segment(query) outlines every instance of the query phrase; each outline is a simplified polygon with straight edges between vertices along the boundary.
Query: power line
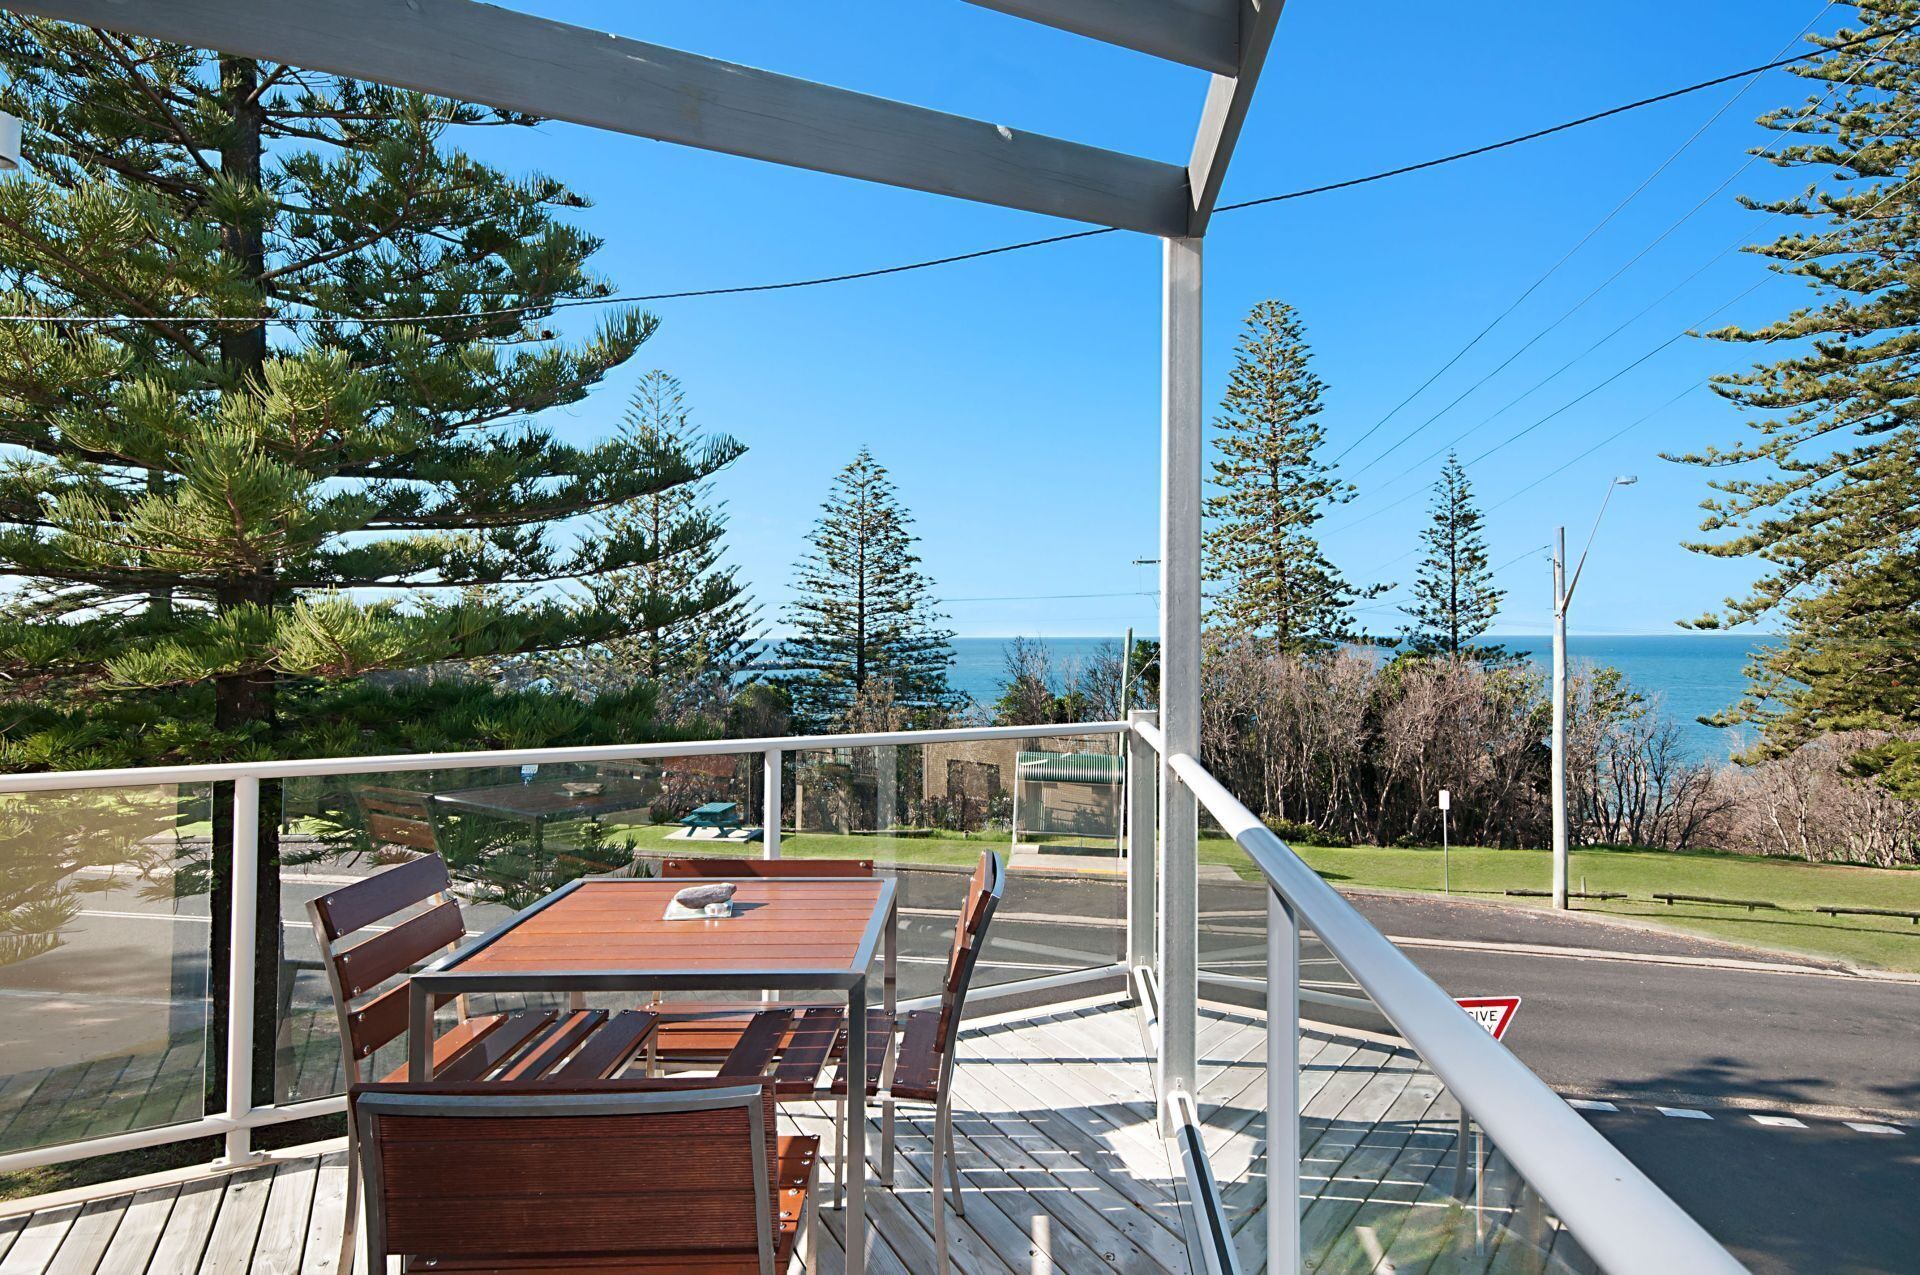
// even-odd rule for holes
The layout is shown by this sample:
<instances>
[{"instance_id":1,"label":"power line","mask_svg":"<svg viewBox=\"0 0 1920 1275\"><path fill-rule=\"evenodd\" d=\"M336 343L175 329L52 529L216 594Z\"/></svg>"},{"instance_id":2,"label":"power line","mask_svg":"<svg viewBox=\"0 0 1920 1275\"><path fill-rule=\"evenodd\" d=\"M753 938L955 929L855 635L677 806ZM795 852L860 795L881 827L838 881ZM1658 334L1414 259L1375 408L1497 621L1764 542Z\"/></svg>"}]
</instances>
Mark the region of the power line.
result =
<instances>
[{"instance_id":1,"label":"power line","mask_svg":"<svg viewBox=\"0 0 1920 1275\"><path fill-rule=\"evenodd\" d=\"M1524 354L1585 307L1714 200L1766 152L1760 151L1750 154L1745 162L1560 315L1529 337L1491 370L1479 377L1446 404L1353 471L1352 476L1357 477L1412 440L1508 368ZM1745 232L1648 307L1637 313L1627 324L1637 320L1683 288L1721 258L1745 244ZM1624 323L1506 406L1514 406L1628 325ZM1409 468L1419 468L1443 447ZM1481 422L1482 426L1508 409L1504 408ZM1405 476L1404 470L1390 482Z\"/></svg>"},{"instance_id":2,"label":"power line","mask_svg":"<svg viewBox=\"0 0 1920 1275\"><path fill-rule=\"evenodd\" d=\"M1363 474L1402 446L1434 424L1511 365L1536 344L1585 307L1593 300L1709 204L1764 154L1764 150L1751 153L1739 167L1598 284L1546 326L1538 330L1492 369L1475 380L1445 405L1368 460L1353 472L1352 478ZM1344 457L1433 383L1509 315L1613 219L1647 189L1651 183L1688 149L1758 82L1759 75L1752 77L1731 96L1684 142L1658 166L1624 199L1546 271L1439 369L1341 454ZM1847 84L1884 51L1884 45L1868 59L1858 66L1839 84L1829 84L1821 99L1822 105L1836 92ZM1834 0L1829 0L1819 13L1791 40L1782 49L1790 47L1807 33L1833 5ZM1705 265L1665 295L1670 296L1705 269ZM1716 256L1712 261L1741 244L1741 239ZM1608 337L1587 350L1589 353ZM1535 389L1545 384L1544 379ZM1888 36L1889 45L1894 37ZM1509 407L1521 400L1516 399Z\"/></svg>"},{"instance_id":3,"label":"power line","mask_svg":"<svg viewBox=\"0 0 1920 1275\"><path fill-rule=\"evenodd\" d=\"M1030 601L1076 600L1139 597L1158 597L1158 590L1135 590L1133 591L1061 594L988 596L949 598L941 599L940 604Z\"/></svg>"},{"instance_id":4,"label":"power line","mask_svg":"<svg viewBox=\"0 0 1920 1275\"><path fill-rule=\"evenodd\" d=\"M1509 493L1496 503L1487 507L1487 513L1508 503L1656 416L1690 393L1707 385L1709 381L1700 381L1691 384L1668 400L1556 468ZM1683 329L1595 386L1476 457L1469 464L1476 463L1515 442L1552 418L1672 344L1687 333L1688 329ZM1920 177L1919 171L1889 186L1864 213L1871 214ZM1417 489L1388 505L1333 530L1349 528L1386 512L1419 494ZM1750 286L1703 317L1698 326L1759 288L1767 280L1763 279ZM1367 570L1364 575L1373 575L1390 567L1419 551L1417 547ZM1879 413L1880 408L1842 422L1842 425L1857 424ZM1793 262L1804 261L1812 250L1810 246L1793 258Z\"/></svg>"},{"instance_id":5,"label":"power line","mask_svg":"<svg viewBox=\"0 0 1920 1275\"><path fill-rule=\"evenodd\" d=\"M1336 465L1380 430L1452 368L1533 295L1651 185L1746 93L1764 72L1756 72L1663 161L1555 261L1424 380L1334 457ZM1450 404L1354 471L1356 476L1370 468L1454 405ZM1829 0L1820 13L1781 47L1781 54L1798 42L1834 2ZM1518 356L1517 351L1507 362Z\"/></svg>"},{"instance_id":6,"label":"power line","mask_svg":"<svg viewBox=\"0 0 1920 1275\"><path fill-rule=\"evenodd\" d=\"M1676 333L1642 356L1548 415L1523 428L1473 459L1469 464L1475 463L1517 441L1560 413L1666 348L1690 332L1690 328ZM1920 176L1920 169L1905 178L1890 185L1862 215L1869 215L1885 204L1902 190L1912 185ZM1702 327L1717 314L1742 300L1773 277L1768 276L1753 284L1711 311L1692 327ZM1615 434L1611 438L1616 438L1649 419L1688 393L1709 383L1704 380L1689 385L1684 391ZM1812 244L1794 256L1788 264L1796 264L1805 260L1812 251ZM1590 454L1596 447L1583 454ZM1534 483L1544 480L1545 475Z\"/></svg>"},{"instance_id":7,"label":"power line","mask_svg":"<svg viewBox=\"0 0 1920 1275\"><path fill-rule=\"evenodd\" d=\"M1415 461L1386 481L1382 486L1388 487L1419 471L1441 454L1494 421L1556 379L1569 369L1681 291L1722 258L1745 245L1747 235L1743 232L1717 253L1660 296L1596 340L1498 409L1475 424L1455 435L1445 443ZM1763 280L1718 308L1723 309L1743 298L1766 281ZM1897 184L1889 193L1874 205L1875 210L1898 189ZM1351 526L1372 517L1371 513L1342 526ZM1780 212L1770 213L1769 222L1786 215ZM1681 333L1663 343L1662 348L1671 344ZM1717 309L1707 315L1709 319L1718 313ZM1910 119L1920 112L1909 112Z\"/></svg>"},{"instance_id":8,"label":"power line","mask_svg":"<svg viewBox=\"0 0 1920 1275\"><path fill-rule=\"evenodd\" d=\"M977 260L1013 252L1118 233L1115 227L1097 227L877 268L777 282L663 292L566 299L514 306L424 315L348 317L323 315L229 316L0 315L0 322L60 324L70 326L120 324L329 326L334 325L387 326L506 317L593 306L647 303L776 292L853 282ZM1214 211L1224 213L1336 192L1435 168L1515 147L1742 79L1920 28L1919 20L1889 31L1877 31L1697 82L1485 144L1351 178L1223 205Z\"/></svg>"},{"instance_id":9,"label":"power line","mask_svg":"<svg viewBox=\"0 0 1920 1275\"><path fill-rule=\"evenodd\" d=\"M1489 513L1513 501L1649 421L1702 387L1702 383L1692 383L1668 400L1551 470L1510 492L1500 500L1486 508Z\"/></svg>"},{"instance_id":10,"label":"power line","mask_svg":"<svg viewBox=\"0 0 1920 1275\"><path fill-rule=\"evenodd\" d=\"M1475 464L1506 448L1673 345L1695 328L1702 327L1722 311L1736 304L1763 286L1772 277L1767 275L1709 312L1695 323L1673 334L1599 382L1470 460L1466 464ZM1528 397L1679 291L1723 256L1737 248L1744 239L1744 233L1664 294L1504 406L1396 475L1387 485L1403 479L1444 451L1491 422ZM1417 487L1389 503L1328 530L1336 532L1346 530L1372 520L1406 503L1421 493ZM1920 177L1920 170L1886 187L1863 215L1871 214ZM1676 397L1615 434L1607 441L1620 436L1655 415L1681 396ZM1869 137L1854 148L1849 158L1856 158L1875 138ZM1806 259L1814 246L1810 245L1791 258L1789 265ZM1707 383L1703 381L1689 387L1681 395ZM1775 211L1770 218L1775 219L1785 214ZM1582 457L1598 449L1590 448ZM1537 485L1545 476L1529 486ZM1564 464L1555 473L1565 469Z\"/></svg>"}]
</instances>

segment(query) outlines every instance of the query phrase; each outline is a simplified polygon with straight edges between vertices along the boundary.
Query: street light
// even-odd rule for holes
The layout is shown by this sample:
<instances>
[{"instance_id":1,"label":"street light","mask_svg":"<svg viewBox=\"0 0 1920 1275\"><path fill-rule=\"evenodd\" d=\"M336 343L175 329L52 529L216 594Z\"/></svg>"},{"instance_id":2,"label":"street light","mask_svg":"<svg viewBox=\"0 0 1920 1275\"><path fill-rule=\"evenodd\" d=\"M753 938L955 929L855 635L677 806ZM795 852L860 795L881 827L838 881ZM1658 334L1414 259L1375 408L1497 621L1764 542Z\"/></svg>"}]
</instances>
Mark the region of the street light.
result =
<instances>
[{"instance_id":1,"label":"street light","mask_svg":"<svg viewBox=\"0 0 1920 1275\"><path fill-rule=\"evenodd\" d=\"M1566 788L1567 652L1567 609L1614 489L1635 484L1637 476L1623 475L1612 478L1571 580L1566 578L1564 526L1557 528L1553 561L1554 606L1552 709L1552 775L1551 782L1553 871L1552 906L1563 911L1568 908L1569 851Z\"/></svg>"}]
</instances>

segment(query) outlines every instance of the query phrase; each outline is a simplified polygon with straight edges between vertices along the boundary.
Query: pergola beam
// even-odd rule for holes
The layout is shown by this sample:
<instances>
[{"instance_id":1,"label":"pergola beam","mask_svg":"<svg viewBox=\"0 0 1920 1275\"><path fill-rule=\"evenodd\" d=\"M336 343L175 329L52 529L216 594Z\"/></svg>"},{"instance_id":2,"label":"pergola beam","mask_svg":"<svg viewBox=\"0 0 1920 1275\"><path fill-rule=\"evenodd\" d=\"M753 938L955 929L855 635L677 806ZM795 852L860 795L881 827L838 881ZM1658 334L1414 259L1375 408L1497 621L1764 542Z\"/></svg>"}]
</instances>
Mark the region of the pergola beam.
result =
<instances>
[{"instance_id":1,"label":"pergola beam","mask_svg":"<svg viewBox=\"0 0 1920 1275\"><path fill-rule=\"evenodd\" d=\"M1080 221L1160 235L1185 235L1188 223L1187 173L1180 167L788 77L465 0L0 0L6 9L269 60L650 138Z\"/></svg>"},{"instance_id":2,"label":"pergola beam","mask_svg":"<svg viewBox=\"0 0 1920 1275\"><path fill-rule=\"evenodd\" d=\"M1171 61L1230 76L1238 72L1240 31L1239 0L969 0L970 3Z\"/></svg>"},{"instance_id":3,"label":"pergola beam","mask_svg":"<svg viewBox=\"0 0 1920 1275\"><path fill-rule=\"evenodd\" d=\"M1236 73L1212 77L1187 174L1192 203L1187 233L1196 237L1204 235L1219 195L1220 189L1274 35L1284 0L1240 0L1239 65Z\"/></svg>"}]
</instances>

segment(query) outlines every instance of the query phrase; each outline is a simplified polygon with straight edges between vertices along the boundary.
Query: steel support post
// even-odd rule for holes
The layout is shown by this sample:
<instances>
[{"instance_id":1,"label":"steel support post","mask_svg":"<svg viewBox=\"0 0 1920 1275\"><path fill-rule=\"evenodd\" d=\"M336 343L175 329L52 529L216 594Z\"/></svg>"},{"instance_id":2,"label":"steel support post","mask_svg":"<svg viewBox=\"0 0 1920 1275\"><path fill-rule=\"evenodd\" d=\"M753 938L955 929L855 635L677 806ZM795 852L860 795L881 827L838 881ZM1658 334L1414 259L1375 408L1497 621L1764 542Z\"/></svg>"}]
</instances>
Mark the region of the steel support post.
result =
<instances>
[{"instance_id":1,"label":"steel support post","mask_svg":"<svg viewBox=\"0 0 1920 1275\"><path fill-rule=\"evenodd\" d=\"M1163 251L1163 311L1162 494L1160 540L1161 726L1167 753L1198 756L1200 703L1202 435L1203 415L1201 360L1202 240L1195 238L1166 238ZM1162 760L1161 775L1159 966L1162 1014L1157 1076L1163 1130L1170 1130L1168 1093L1193 1091L1198 983L1197 802Z\"/></svg>"}]
</instances>

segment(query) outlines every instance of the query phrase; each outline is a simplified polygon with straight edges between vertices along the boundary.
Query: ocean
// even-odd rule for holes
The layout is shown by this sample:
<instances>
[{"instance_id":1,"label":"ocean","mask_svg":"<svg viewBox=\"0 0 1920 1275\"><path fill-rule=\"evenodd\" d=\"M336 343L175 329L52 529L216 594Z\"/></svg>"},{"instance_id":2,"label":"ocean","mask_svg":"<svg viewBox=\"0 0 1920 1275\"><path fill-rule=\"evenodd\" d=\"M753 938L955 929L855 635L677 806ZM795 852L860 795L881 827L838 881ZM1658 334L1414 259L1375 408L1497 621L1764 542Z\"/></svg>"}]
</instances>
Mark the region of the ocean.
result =
<instances>
[{"instance_id":1,"label":"ocean","mask_svg":"<svg viewBox=\"0 0 1920 1275\"><path fill-rule=\"evenodd\" d=\"M1678 723L1691 749L1700 757L1720 761L1750 742L1751 732L1743 728L1723 729L1702 725L1697 719L1736 704L1745 687L1744 668L1754 650L1768 640L1762 636L1721 634L1678 634L1643 636L1569 636L1569 657L1576 669L1582 664L1620 668L1638 691L1658 701L1660 711ZM1005 678L1004 653L1008 638L955 638L951 683L985 705L997 698ZM1105 641L1119 642L1119 638L1067 637L1042 640L1058 669L1088 658ZM1495 638L1505 648L1534 660L1544 669L1551 665L1551 639L1545 635Z\"/></svg>"}]
</instances>

